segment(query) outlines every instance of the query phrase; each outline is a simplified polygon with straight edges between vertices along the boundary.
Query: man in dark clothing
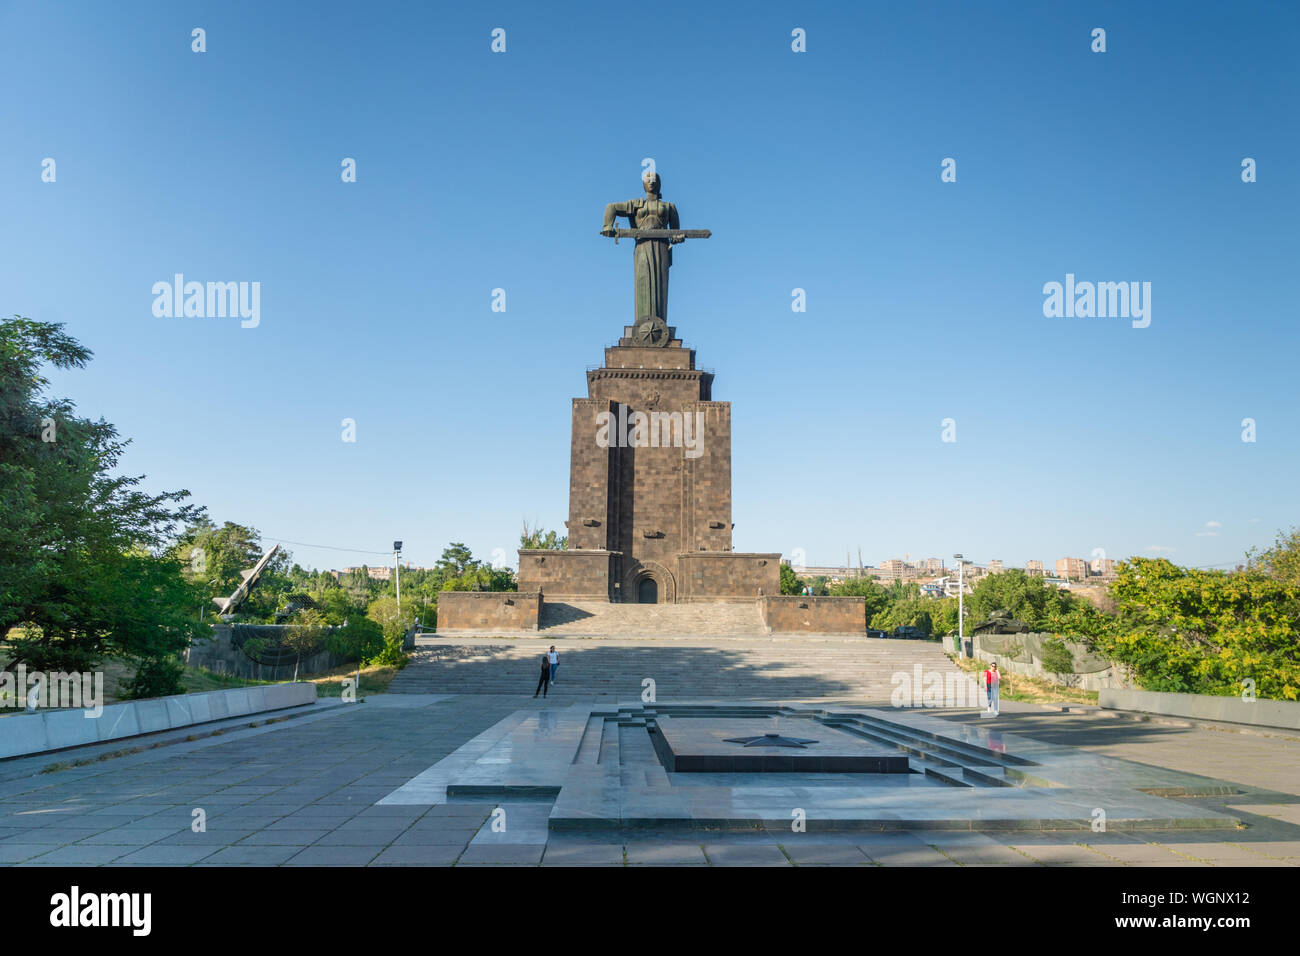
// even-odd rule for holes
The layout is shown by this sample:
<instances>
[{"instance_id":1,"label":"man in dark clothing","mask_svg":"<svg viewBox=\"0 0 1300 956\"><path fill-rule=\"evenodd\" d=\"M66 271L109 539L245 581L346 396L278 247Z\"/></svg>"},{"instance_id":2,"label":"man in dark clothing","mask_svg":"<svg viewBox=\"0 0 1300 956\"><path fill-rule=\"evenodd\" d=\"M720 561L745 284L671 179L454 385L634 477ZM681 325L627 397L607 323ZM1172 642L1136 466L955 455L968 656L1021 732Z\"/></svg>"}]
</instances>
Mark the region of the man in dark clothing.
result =
<instances>
[{"instance_id":1,"label":"man in dark clothing","mask_svg":"<svg viewBox=\"0 0 1300 956\"><path fill-rule=\"evenodd\" d=\"M538 685L534 695L535 698L540 692L545 699L549 690L550 676L550 663L548 654L543 654L541 658L541 671Z\"/></svg>"}]
</instances>

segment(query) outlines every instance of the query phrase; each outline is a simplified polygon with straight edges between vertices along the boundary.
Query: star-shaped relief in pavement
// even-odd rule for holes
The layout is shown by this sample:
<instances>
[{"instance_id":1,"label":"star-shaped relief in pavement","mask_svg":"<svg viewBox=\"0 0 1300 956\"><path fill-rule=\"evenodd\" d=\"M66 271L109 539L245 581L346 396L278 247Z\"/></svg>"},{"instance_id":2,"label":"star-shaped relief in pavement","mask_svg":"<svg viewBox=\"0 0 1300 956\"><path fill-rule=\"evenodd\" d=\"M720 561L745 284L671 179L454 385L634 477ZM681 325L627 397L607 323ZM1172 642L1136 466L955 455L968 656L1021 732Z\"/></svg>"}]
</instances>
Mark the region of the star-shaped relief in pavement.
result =
<instances>
[{"instance_id":1,"label":"star-shaped relief in pavement","mask_svg":"<svg viewBox=\"0 0 1300 956\"><path fill-rule=\"evenodd\" d=\"M724 742L732 742L741 744L746 747L759 746L787 747L792 748L804 748L808 744L818 743L818 740L782 736L776 733L768 733L750 737L726 738Z\"/></svg>"}]
</instances>

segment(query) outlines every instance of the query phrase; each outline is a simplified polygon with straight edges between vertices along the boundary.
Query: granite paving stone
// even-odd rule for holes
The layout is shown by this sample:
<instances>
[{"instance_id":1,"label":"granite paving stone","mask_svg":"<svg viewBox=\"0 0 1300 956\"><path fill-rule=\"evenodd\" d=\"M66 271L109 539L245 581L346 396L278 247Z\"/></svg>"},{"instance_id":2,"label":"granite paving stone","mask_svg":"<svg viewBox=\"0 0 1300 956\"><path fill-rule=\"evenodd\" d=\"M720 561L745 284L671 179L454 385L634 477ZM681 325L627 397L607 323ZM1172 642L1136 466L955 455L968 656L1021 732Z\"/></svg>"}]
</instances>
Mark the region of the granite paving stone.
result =
<instances>
[{"instance_id":1,"label":"granite paving stone","mask_svg":"<svg viewBox=\"0 0 1300 956\"><path fill-rule=\"evenodd\" d=\"M157 866L174 866L191 864L212 855L219 848L170 845L153 845L136 850L119 858L118 862L124 863Z\"/></svg>"},{"instance_id":2,"label":"granite paving stone","mask_svg":"<svg viewBox=\"0 0 1300 956\"><path fill-rule=\"evenodd\" d=\"M542 861L543 865L587 865L591 864L612 865L624 865L624 848L622 844L605 844L595 843L573 844L557 844L553 842L547 845Z\"/></svg>"},{"instance_id":3,"label":"granite paving stone","mask_svg":"<svg viewBox=\"0 0 1300 956\"><path fill-rule=\"evenodd\" d=\"M291 866L307 865L316 866L361 866L369 864L378 854L380 848L372 846L346 846L317 844L302 849L285 861L284 865Z\"/></svg>"},{"instance_id":4,"label":"granite paving stone","mask_svg":"<svg viewBox=\"0 0 1300 956\"><path fill-rule=\"evenodd\" d=\"M829 865L842 866L871 865L872 861L860 847L814 844L805 844L796 839L790 839L783 842L782 846L786 853L796 865Z\"/></svg>"},{"instance_id":5,"label":"granite paving stone","mask_svg":"<svg viewBox=\"0 0 1300 956\"><path fill-rule=\"evenodd\" d=\"M523 703L517 696L471 695L433 700L398 693L315 720L292 721L36 776L0 775L0 863L15 865L280 865L597 866L626 865L706 865L703 842L714 865L920 865L1293 866L1300 862L1300 774L1289 759L1294 744L1260 737L1236 755L1241 735L1166 728L1136 740L1134 728L1090 718L1090 737L1061 715L1040 719L1027 710L983 722L948 713L873 711L860 705L832 706L862 716L862 728L907 734L924 749L944 740L958 761L974 756L999 775L1025 771L1058 785L949 787L924 774L846 774L666 773L645 728L634 721L642 703L572 694L562 701ZM826 732L807 706L793 702L779 721L780 730ZM1267 756L1274 790L1260 789L1248 762ZM1106 808L1111 832L1090 832L1091 810ZM790 831L794 808L807 812L807 833ZM192 809L207 810L207 831L191 831ZM506 831L492 830L492 809L505 809ZM732 719L743 723L748 712L728 703ZM1122 829L1131 822L1178 829ZM1191 757L1198 747L1210 757L1199 765Z\"/></svg>"},{"instance_id":6,"label":"granite paving stone","mask_svg":"<svg viewBox=\"0 0 1300 956\"><path fill-rule=\"evenodd\" d=\"M525 864L539 864L545 849L545 844L515 844L476 845L472 844L461 854L460 863Z\"/></svg>"},{"instance_id":7,"label":"granite paving stone","mask_svg":"<svg viewBox=\"0 0 1300 956\"><path fill-rule=\"evenodd\" d=\"M446 866L455 863L463 851L463 846L416 844L388 846L370 863L374 866Z\"/></svg>"},{"instance_id":8,"label":"granite paving stone","mask_svg":"<svg viewBox=\"0 0 1300 956\"><path fill-rule=\"evenodd\" d=\"M704 843L703 851L710 864L716 866L790 866L791 862L778 845L744 845Z\"/></svg>"},{"instance_id":9,"label":"granite paving stone","mask_svg":"<svg viewBox=\"0 0 1300 956\"><path fill-rule=\"evenodd\" d=\"M929 846L908 847L863 845L861 848L871 861L883 866L958 866L955 861Z\"/></svg>"},{"instance_id":10,"label":"granite paving stone","mask_svg":"<svg viewBox=\"0 0 1300 956\"><path fill-rule=\"evenodd\" d=\"M702 845L695 843L661 843L642 845L631 842L626 845L627 861L629 865L673 866L682 865L707 865L708 861L705 856Z\"/></svg>"},{"instance_id":11,"label":"granite paving stone","mask_svg":"<svg viewBox=\"0 0 1300 956\"><path fill-rule=\"evenodd\" d=\"M299 847L289 846L257 845L244 844L225 847L202 860L208 864L231 864L249 866L273 866L283 863L299 851Z\"/></svg>"},{"instance_id":12,"label":"granite paving stone","mask_svg":"<svg viewBox=\"0 0 1300 956\"><path fill-rule=\"evenodd\" d=\"M227 841L241 845L305 846L314 844L331 831L320 829L267 829L252 832L235 840Z\"/></svg>"}]
</instances>

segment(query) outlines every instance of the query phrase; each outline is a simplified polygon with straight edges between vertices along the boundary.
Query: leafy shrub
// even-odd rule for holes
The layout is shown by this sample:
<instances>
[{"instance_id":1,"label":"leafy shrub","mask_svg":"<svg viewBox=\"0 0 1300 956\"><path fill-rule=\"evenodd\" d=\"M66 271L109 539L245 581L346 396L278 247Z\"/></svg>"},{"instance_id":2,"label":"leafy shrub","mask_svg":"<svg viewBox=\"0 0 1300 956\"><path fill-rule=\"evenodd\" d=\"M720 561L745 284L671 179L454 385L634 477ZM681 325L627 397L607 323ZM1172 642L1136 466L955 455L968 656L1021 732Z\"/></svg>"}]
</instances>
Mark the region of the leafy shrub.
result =
<instances>
[{"instance_id":1,"label":"leafy shrub","mask_svg":"<svg viewBox=\"0 0 1300 956\"><path fill-rule=\"evenodd\" d=\"M1071 674L1074 670L1074 664L1073 655L1062 639L1054 637L1044 640L1042 647L1041 659L1043 669L1049 673L1060 675Z\"/></svg>"},{"instance_id":2,"label":"leafy shrub","mask_svg":"<svg viewBox=\"0 0 1300 956\"><path fill-rule=\"evenodd\" d=\"M1181 568L1164 559L1134 558L1120 564L1113 592L1120 603L1119 617L1097 628L1090 641L1104 655L1129 667L1141 688L1158 691L1232 695L1239 694L1244 679L1254 679L1258 696L1265 699L1300 700L1300 586L1251 571L1229 572Z\"/></svg>"},{"instance_id":3,"label":"leafy shrub","mask_svg":"<svg viewBox=\"0 0 1300 956\"><path fill-rule=\"evenodd\" d=\"M144 699L185 693L186 691L181 679L185 669L183 664L176 660L167 658L151 658L140 661L135 673L125 686L121 695L125 699Z\"/></svg>"},{"instance_id":4,"label":"leafy shrub","mask_svg":"<svg viewBox=\"0 0 1300 956\"><path fill-rule=\"evenodd\" d=\"M369 665L396 667L401 668L406 666L408 659L403 648L403 636L400 635L394 638L385 638L383 642L383 648L377 655L367 661Z\"/></svg>"}]
</instances>

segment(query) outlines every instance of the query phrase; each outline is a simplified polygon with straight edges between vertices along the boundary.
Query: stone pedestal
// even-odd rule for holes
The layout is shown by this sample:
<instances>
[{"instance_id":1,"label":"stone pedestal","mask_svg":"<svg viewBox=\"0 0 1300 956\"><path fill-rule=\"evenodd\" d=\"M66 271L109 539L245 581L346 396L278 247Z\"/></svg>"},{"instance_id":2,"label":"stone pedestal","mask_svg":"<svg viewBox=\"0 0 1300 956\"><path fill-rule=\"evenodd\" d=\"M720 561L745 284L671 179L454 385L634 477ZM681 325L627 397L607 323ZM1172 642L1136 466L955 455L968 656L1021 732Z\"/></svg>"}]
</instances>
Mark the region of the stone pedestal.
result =
<instances>
[{"instance_id":1,"label":"stone pedestal","mask_svg":"<svg viewBox=\"0 0 1300 956\"><path fill-rule=\"evenodd\" d=\"M685 601L748 600L779 592L779 553L737 554L732 551L730 403L712 401L713 374L695 367L695 351L685 348L671 326L665 346L634 346L630 326L618 344L605 350L605 365L587 372L588 397L573 399L568 552L520 551L520 590L541 590L548 599L595 599L626 603L673 603Z\"/></svg>"}]
</instances>

